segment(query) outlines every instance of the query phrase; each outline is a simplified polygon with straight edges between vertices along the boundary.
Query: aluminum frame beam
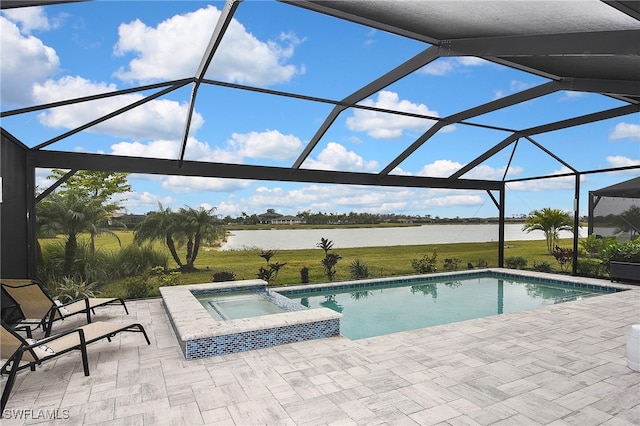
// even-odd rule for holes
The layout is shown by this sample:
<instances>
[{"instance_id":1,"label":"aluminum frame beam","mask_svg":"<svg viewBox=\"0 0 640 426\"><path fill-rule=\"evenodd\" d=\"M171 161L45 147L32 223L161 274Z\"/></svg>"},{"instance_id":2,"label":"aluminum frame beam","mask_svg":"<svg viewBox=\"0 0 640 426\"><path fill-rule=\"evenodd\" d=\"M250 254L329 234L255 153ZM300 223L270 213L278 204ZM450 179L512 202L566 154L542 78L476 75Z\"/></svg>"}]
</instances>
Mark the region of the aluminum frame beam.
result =
<instances>
[{"instance_id":1,"label":"aluminum frame beam","mask_svg":"<svg viewBox=\"0 0 640 426\"><path fill-rule=\"evenodd\" d=\"M185 161L181 163L177 160L133 157L58 151L39 150L30 152L33 167L45 168L74 169L166 175L192 176L254 180L311 183L342 184L389 187L442 188L474 190L500 190L501 182L484 180L462 179L452 182L445 178L397 175L380 176L376 174L303 169L293 170L291 168L237 164Z\"/></svg>"}]
</instances>

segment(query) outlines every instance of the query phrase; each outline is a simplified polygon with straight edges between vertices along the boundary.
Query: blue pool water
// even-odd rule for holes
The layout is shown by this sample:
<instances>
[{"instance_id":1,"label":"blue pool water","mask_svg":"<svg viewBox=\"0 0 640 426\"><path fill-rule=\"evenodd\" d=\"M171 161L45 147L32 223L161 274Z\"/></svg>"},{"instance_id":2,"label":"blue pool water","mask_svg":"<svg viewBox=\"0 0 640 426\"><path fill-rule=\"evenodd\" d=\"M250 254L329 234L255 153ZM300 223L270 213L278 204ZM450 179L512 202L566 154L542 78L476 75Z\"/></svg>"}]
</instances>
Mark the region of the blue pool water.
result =
<instances>
[{"instance_id":1,"label":"blue pool water","mask_svg":"<svg viewBox=\"0 0 640 426\"><path fill-rule=\"evenodd\" d=\"M522 279L506 279L489 276L476 276L436 281L429 279L398 285L352 285L321 290L316 289L306 292L299 290L293 292L281 291L282 294L310 308L327 307L343 314L340 327L342 335L352 339L358 339L511 312L520 311L568 301L591 297L613 291L604 287L566 285Z\"/></svg>"}]
</instances>

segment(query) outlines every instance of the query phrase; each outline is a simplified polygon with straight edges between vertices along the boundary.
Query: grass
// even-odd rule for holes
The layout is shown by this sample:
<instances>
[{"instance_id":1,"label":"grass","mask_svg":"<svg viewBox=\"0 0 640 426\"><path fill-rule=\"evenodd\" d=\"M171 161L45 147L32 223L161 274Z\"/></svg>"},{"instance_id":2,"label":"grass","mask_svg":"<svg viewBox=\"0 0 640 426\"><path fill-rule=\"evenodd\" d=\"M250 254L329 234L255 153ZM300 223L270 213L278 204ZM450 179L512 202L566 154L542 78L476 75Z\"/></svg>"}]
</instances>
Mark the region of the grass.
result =
<instances>
[{"instance_id":1,"label":"grass","mask_svg":"<svg viewBox=\"0 0 640 426\"><path fill-rule=\"evenodd\" d=\"M446 258L457 258L461 260L459 269L466 269L468 261L475 265L482 259L491 267L497 266L497 242L476 243L433 244L408 246L390 246L335 249L331 251L342 256L337 267L336 281L351 279L349 266L356 258L367 264L372 277L381 277L414 274L411 264L412 259L419 259L426 255L430 256L436 249L438 270L441 271L443 262ZM214 271L229 271L235 273L237 279L255 279L259 266L266 266L265 260L258 256L258 250L218 251L212 248L202 247L195 264L199 271L181 274L180 280L181 284L189 284L211 282ZM309 268L309 281L313 283L326 282L327 280L320 262L325 254L320 248L300 250L277 250L272 262L286 262L286 266L282 268L274 285L293 285L300 284L300 270L304 267ZM537 241L513 241L505 243L505 257L522 257L527 259L529 269L536 262L546 261L550 263L556 272L561 271L554 257L547 253L545 240ZM99 290L103 296L124 296L126 292L121 280L103 284ZM120 245L117 239L109 234L99 235L96 241L96 246L100 250L120 250ZM126 231L116 231L122 247L133 243L133 233ZM560 240L560 246L572 247L572 239ZM167 251L163 244L157 243L153 246L158 250ZM159 294L156 285L151 292L152 296ZM184 258L184 247L177 252ZM44 245L57 239L40 241Z\"/></svg>"}]
</instances>

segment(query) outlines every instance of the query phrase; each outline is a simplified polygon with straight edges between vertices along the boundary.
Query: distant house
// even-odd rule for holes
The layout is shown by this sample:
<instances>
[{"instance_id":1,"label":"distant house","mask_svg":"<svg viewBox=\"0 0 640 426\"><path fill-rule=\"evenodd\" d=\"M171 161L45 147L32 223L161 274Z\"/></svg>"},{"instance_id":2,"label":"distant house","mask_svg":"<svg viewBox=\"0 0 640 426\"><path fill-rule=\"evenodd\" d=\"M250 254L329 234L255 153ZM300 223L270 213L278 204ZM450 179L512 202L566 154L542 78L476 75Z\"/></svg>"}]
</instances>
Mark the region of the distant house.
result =
<instances>
[{"instance_id":1,"label":"distant house","mask_svg":"<svg viewBox=\"0 0 640 426\"><path fill-rule=\"evenodd\" d=\"M267 209L267 212L257 215L259 219L260 223L267 224L285 224L289 225L305 223L304 219L294 216L286 216L278 213L273 209Z\"/></svg>"},{"instance_id":2,"label":"distant house","mask_svg":"<svg viewBox=\"0 0 640 426\"><path fill-rule=\"evenodd\" d=\"M286 215L278 218L273 219L271 222L273 224L283 224L288 225L301 224L306 222L305 220L299 217L295 216Z\"/></svg>"},{"instance_id":3,"label":"distant house","mask_svg":"<svg viewBox=\"0 0 640 426\"><path fill-rule=\"evenodd\" d=\"M266 209L268 210L264 213L258 215L258 216L260 223L269 224L273 224L273 221L282 217L283 217L283 215L275 212L275 209Z\"/></svg>"}]
</instances>

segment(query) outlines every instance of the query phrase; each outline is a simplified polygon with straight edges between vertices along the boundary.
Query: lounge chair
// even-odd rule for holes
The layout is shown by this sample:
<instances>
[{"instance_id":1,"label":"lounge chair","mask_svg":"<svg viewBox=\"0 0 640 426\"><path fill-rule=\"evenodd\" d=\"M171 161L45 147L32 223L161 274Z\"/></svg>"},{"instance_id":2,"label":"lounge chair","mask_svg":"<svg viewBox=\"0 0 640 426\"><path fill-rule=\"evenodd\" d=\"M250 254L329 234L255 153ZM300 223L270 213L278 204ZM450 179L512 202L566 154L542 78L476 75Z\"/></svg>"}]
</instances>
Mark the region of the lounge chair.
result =
<instances>
[{"instance_id":1,"label":"lounge chair","mask_svg":"<svg viewBox=\"0 0 640 426\"><path fill-rule=\"evenodd\" d=\"M84 313L88 324L92 322L91 313L95 314L94 308L120 304L128 315L128 310L123 299L119 298L91 298L87 297L64 304L51 298L46 292L38 281L29 279L0 279L3 288L19 306L26 319L20 324L42 325L46 337L50 335L54 321L61 320L74 315Z\"/></svg>"},{"instance_id":2,"label":"lounge chair","mask_svg":"<svg viewBox=\"0 0 640 426\"><path fill-rule=\"evenodd\" d=\"M18 371L27 368L35 372L35 367L45 361L66 353L76 350L81 352L83 367L85 376L89 376L87 345L105 338L110 341L113 336L123 331L142 332L149 345L150 341L144 327L140 324L129 324L97 321L63 333L38 340L31 339L31 329L27 327L22 327L27 333L27 338L23 337L14 329L2 321L2 331L0 337L0 347L1 357L5 362L0 369L0 374L9 374L2 394L1 401L0 415L4 410L14 383Z\"/></svg>"}]
</instances>

